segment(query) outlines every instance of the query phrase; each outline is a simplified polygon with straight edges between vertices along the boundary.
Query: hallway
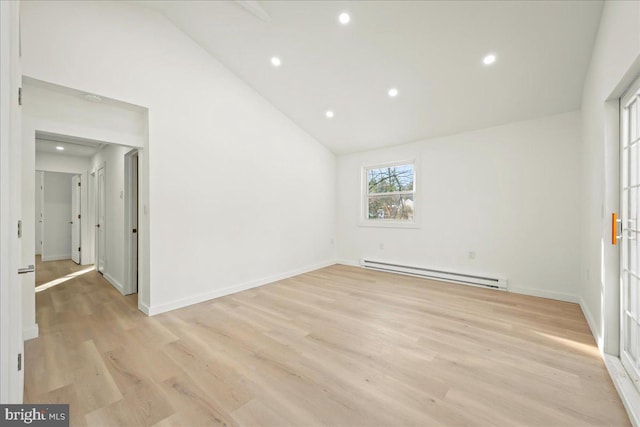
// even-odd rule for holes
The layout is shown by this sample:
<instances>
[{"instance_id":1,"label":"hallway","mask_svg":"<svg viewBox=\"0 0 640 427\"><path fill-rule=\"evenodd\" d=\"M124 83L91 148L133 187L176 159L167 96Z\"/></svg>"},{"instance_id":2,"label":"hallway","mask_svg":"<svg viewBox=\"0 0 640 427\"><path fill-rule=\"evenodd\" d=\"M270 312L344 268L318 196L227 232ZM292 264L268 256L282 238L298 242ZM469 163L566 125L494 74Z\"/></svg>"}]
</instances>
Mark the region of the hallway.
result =
<instances>
[{"instance_id":1,"label":"hallway","mask_svg":"<svg viewBox=\"0 0 640 427\"><path fill-rule=\"evenodd\" d=\"M66 260L52 261L43 262L41 255L36 255L36 287L58 279L85 269L90 267L93 268L93 265L81 265L77 264L70 259Z\"/></svg>"}]
</instances>

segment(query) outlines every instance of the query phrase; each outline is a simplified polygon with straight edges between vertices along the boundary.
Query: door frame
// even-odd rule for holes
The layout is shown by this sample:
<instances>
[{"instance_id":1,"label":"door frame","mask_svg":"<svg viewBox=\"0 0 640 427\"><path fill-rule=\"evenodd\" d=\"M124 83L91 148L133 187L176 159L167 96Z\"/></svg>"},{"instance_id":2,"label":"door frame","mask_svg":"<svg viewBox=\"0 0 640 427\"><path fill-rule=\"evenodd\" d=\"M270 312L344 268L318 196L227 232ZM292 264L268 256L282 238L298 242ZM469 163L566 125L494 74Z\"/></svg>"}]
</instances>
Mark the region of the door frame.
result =
<instances>
[{"instance_id":1,"label":"door frame","mask_svg":"<svg viewBox=\"0 0 640 427\"><path fill-rule=\"evenodd\" d=\"M0 279L0 403L22 403L23 399L24 369L18 369L18 357L22 361L23 349L22 298L21 278L17 275L22 259L21 243L17 231L17 225L21 215L22 182L21 173L21 110L18 99L18 93L21 82L19 40L19 2L0 2L0 91L5 95L0 100L0 183Z\"/></svg>"},{"instance_id":2,"label":"door frame","mask_svg":"<svg viewBox=\"0 0 640 427\"><path fill-rule=\"evenodd\" d=\"M139 203L138 256L139 261L138 290L138 309L147 315L152 315L150 308L151 290L149 269L150 263L149 238L151 228L149 219L150 207L149 190L150 186L149 165L149 134L148 130L149 122L149 111L147 107L141 106L135 106L143 112L144 128L144 140L138 145L132 145L129 149L138 148ZM95 219L95 206L91 206L95 201L95 174L99 165L95 164L82 172L86 179L87 184L85 195L87 202L87 220L83 221L86 232L83 236L84 247L83 254L83 265L96 264ZM28 132L31 136L30 144L34 144L38 132L44 132L118 145L118 142L102 138L102 133L95 134L83 132L79 133L77 128L66 123L53 120L47 120L39 117L31 116L27 113L25 117L28 121ZM26 84L36 80L25 76ZM58 170L62 172L80 173L75 170ZM58 86L64 89L74 91L78 90L70 87ZM115 232L122 233L123 229L119 227ZM32 187L27 187L25 191L34 191ZM35 301L35 292L31 291L33 295ZM42 82L49 85L54 83ZM126 282L126 277L122 280Z\"/></svg>"},{"instance_id":3,"label":"door frame","mask_svg":"<svg viewBox=\"0 0 640 427\"><path fill-rule=\"evenodd\" d=\"M629 284L624 282L625 256L624 258L627 243L624 220L626 217L624 201L624 188L626 184L624 181L625 169L631 165L625 165L623 153L626 135L625 131L626 125L625 114L626 104L631 102L640 89L640 74L629 86L619 98L619 142L619 205L619 214L621 223L621 227L615 227L621 230L619 257L620 291L619 322L619 330L618 355L625 369L625 371L640 393L640 388L637 383L638 379L637 375L637 371L630 372L624 364L630 362L625 359L623 348L625 330L624 326L625 318L625 299L624 290ZM636 161L636 173L640 173L640 164ZM636 108L640 111L640 104L636 103ZM626 175L630 174L630 170L626 170ZM625 99L630 95L632 99ZM639 146L636 150L640 150Z\"/></svg>"},{"instance_id":4,"label":"door frame","mask_svg":"<svg viewBox=\"0 0 640 427\"><path fill-rule=\"evenodd\" d=\"M126 283L124 289L126 295L138 292L138 272L139 264L138 260L139 244L138 240L139 232L139 182L139 149L135 148L125 154L124 182L125 192L125 204L124 227L125 257L124 261L125 269L125 277ZM133 228L137 229L135 233L131 232Z\"/></svg>"}]
</instances>

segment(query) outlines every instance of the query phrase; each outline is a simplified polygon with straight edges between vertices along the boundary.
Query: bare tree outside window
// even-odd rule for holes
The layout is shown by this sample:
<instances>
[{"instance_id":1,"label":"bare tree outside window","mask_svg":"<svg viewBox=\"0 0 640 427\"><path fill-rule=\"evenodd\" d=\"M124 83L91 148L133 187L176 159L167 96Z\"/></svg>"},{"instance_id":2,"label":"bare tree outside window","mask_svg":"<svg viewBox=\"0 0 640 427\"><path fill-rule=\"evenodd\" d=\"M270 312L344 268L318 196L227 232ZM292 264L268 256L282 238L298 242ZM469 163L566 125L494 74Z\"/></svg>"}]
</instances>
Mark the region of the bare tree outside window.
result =
<instances>
[{"instance_id":1,"label":"bare tree outside window","mask_svg":"<svg viewBox=\"0 0 640 427\"><path fill-rule=\"evenodd\" d=\"M365 170L367 181L367 220L379 220L412 221L414 217L414 182L415 176L414 163L389 166L366 168Z\"/></svg>"}]
</instances>

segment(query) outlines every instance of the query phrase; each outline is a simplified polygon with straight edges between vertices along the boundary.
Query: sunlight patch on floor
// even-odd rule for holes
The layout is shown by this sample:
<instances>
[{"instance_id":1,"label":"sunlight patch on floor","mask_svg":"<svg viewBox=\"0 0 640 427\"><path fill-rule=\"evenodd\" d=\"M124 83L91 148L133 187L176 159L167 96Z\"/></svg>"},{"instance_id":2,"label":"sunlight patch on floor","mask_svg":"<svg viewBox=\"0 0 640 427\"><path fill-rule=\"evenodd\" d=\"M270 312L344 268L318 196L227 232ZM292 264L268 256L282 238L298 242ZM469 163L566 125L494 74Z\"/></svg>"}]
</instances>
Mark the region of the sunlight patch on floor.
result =
<instances>
[{"instance_id":1,"label":"sunlight patch on floor","mask_svg":"<svg viewBox=\"0 0 640 427\"><path fill-rule=\"evenodd\" d=\"M574 350L580 351L581 353L586 354L590 356L599 357L599 352L598 348L594 345L587 344L553 335L537 331L531 331L536 334L544 337L561 344Z\"/></svg>"},{"instance_id":2,"label":"sunlight patch on floor","mask_svg":"<svg viewBox=\"0 0 640 427\"><path fill-rule=\"evenodd\" d=\"M72 273L57 279L51 281L41 285L35 287L35 292L37 293L58 285L82 275L95 270L95 269L92 265L91 267Z\"/></svg>"}]
</instances>

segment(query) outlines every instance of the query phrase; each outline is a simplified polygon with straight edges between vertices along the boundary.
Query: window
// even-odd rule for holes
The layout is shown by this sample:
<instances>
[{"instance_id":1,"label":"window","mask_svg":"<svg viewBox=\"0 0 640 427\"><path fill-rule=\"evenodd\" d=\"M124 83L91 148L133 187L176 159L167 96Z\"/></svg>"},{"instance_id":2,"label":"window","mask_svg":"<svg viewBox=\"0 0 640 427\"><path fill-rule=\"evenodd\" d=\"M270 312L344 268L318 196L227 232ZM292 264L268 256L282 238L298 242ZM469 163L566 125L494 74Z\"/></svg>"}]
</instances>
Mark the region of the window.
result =
<instances>
[{"instance_id":1,"label":"window","mask_svg":"<svg viewBox=\"0 0 640 427\"><path fill-rule=\"evenodd\" d=\"M363 206L363 225L412 226L416 226L415 215L415 161L372 166L363 168L364 195Z\"/></svg>"}]
</instances>

